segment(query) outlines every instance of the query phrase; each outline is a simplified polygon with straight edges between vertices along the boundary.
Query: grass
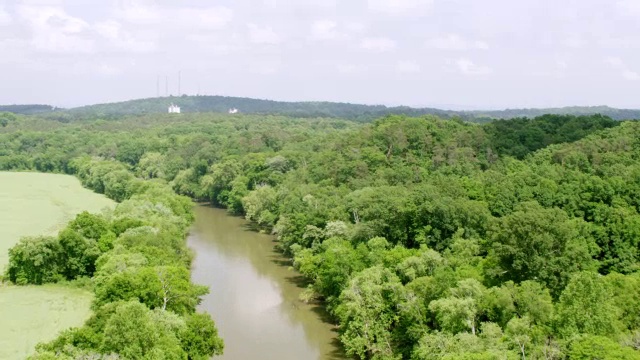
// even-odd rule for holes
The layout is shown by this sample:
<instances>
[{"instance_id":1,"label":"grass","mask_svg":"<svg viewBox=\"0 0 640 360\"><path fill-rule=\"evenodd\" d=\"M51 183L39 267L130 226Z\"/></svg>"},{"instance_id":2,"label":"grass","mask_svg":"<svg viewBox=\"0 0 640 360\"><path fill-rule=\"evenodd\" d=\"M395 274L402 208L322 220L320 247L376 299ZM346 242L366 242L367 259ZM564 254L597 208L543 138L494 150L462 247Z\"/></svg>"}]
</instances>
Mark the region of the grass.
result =
<instances>
[{"instance_id":1,"label":"grass","mask_svg":"<svg viewBox=\"0 0 640 360\"><path fill-rule=\"evenodd\" d=\"M25 236L54 235L61 229L77 214L83 211L98 212L107 207L114 207L115 203L105 197L83 188L78 180L72 176L51 174L0 172L0 271L4 272L8 259L8 249ZM91 292L63 285L28 286L24 287L0 285L0 359L23 359L34 352L34 347L37 343L54 339L61 330L82 325L90 315Z\"/></svg>"},{"instance_id":2,"label":"grass","mask_svg":"<svg viewBox=\"0 0 640 360\"><path fill-rule=\"evenodd\" d=\"M44 285L42 286L0 286L0 359L24 359L35 351L35 345L40 342L53 340L61 330L82 325L91 314L90 308L92 293L88 291L60 285Z\"/></svg>"},{"instance_id":3,"label":"grass","mask_svg":"<svg viewBox=\"0 0 640 360\"><path fill-rule=\"evenodd\" d=\"M82 187L79 181L74 177L66 175L18 172L0 172L0 271L3 272L8 262L8 249L18 242L23 236L54 235L70 221L76 215L82 211L99 212L106 207L114 207L114 202L103 196Z\"/></svg>"}]
</instances>

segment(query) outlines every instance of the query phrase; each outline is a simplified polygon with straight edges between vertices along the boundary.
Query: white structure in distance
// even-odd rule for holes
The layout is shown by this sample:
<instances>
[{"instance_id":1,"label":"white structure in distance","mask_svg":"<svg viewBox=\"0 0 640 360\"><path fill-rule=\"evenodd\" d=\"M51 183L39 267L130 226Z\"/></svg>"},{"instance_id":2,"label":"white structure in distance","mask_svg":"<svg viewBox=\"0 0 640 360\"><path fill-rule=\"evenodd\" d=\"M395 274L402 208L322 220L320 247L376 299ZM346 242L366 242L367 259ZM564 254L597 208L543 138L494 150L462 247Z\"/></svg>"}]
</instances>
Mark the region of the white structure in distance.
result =
<instances>
[{"instance_id":1,"label":"white structure in distance","mask_svg":"<svg viewBox=\"0 0 640 360\"><path fill-rule=\"evenodd\" d=\"M240 111L236 108L233 108L229 109L228 113L231 114L235 114L239 112Z\"/></svg>"},{"instance_id":2,"label":"white structure in distance","mask_svg":"<svg viewBox=\"0 0 640 360\"><path fill-rule=\"evenodd\" d=\"M168 108L168 113L181 113L181 110L179 106L175 105L172 103Z\"/></svg>"}]
</instances>

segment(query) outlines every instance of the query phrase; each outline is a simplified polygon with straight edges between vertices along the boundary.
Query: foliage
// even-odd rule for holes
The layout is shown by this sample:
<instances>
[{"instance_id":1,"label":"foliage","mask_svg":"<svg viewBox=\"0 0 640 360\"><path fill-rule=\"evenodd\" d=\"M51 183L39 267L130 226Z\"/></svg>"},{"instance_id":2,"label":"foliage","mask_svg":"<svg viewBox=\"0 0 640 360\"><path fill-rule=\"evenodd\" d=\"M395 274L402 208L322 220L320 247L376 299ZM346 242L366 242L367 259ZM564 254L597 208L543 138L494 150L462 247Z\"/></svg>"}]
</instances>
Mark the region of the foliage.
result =
<instances>
[{"instance_id":1,"label":"foliage","mask_svg":"<svg viewBox=\"0 0 640 360\"><path fill-rule=\"evenodd\" d=\"M96 286L96 311L99 316L48 352L72 344L78 350L104 349L101 334L117 307L138 302L141 321L158 313L171 313L180 318L155 319L183 329L134 348L112 344L114 349L138 356L161 348L172 354L177 338L180 349L195 355L221 348L215 342L200 344L183 330L202 290L186 281L190 257L182 242L191 220L187 200L173 192L224 207L251 220L262 231L273 231L280 247L310 284L306 296L323 300L338 326L346 352L362 359L552 359L635 356L639 328L637 307L640 225L640 122L615 122L603 116L545 116L536 119L481 125L433 117L386 116L366 125L328 119L296 119L274 116L195 114L179 116L141 116L122 120L55 123L40 119L25 119L19 126L0 129L0 141L8 145L0 159L0 169L32 169L75 173L86 186L122 202L114 211L104 217L106 232L100 225L69 229L64 238L80 251L66 253L72 267L63 264L52 268L65 278L92 273ZM165 302L165 283L177 298Z\"/></svg>"},{"instance_id":2,"label":"foliage","mask_svg":"<svg viewBox=\"0 0 640 360\"><path fill-rule=\"evenodd\" d=\"M166 113L168 105L172 103L182 106L182 112L213 112L226 113L229 109L236 108L247 114L277 114L295 117L330 117L363 121L371 121L383 116L391 114L418 116L430 114L443 117L460 118L470 121L482 123L497 119L507 119L527 117L537 117L549 114L584 116L603 114L617 120L626 120L640 117L640 111L633 109L618 109L605 106L528 109L512 109L488 111L484 110L464 111L445 110L433 108L415 108L404 106L389 107L382 105L368 105L328 102L289 102L222 96L183 96L176 96L140 99L116 103L99 104L70 109L67 111L46 105L16 105L0 106L0 110L21 114L36 114L43 113L47 118L63 121L81 118L116 118L127 115L151 113Z\"/></svg>"},{"instance_id":3,"label":"foliage","mask_svg":"<svg viewBox=\"0 0 640 360\"><path fill-rule=\"evenodd\" d=\"M26 115L49 112L55 108L49 105L30 104L25 105L0 105L0 112L6 112L18 114L24 114Z\"/></svg>"},{"instance_id":4,"label":"foliage","mask_svg":"<svg viewBox=\"0 0 640 360\"><path fill-rule=\"evenodd\" d=\"M14 283L22 285L31 284L35 284L39 285L45 283L55 282L62 279L62 248L57 238L51 237L43 237L39 238L24 238L15 246L9 250L9 264L7 268L7 278Z\"/></svg>"},{"instance_id":5,"label":"foliage","mask_svg":"<svg viewBox=\"0 0 640 360\"><path fill-rule=\"evenodd\" d=\"M74 177L65 175L22 172L0 172L0 199L0 223L0 271L4 272L5 267L8 263L8 249L19 242L22 237L56 236L58 232L76 215L84 211L98 212L106 208L113 208L114 202L101 195L96 194L87 189L82 188L80 182Z\"/></svg>"},{"instance_id":6,"label":"foliage","mask_svg":"<svg viewBox=\"0 0 640 360\"><path fill-rule=\"evenodd\" d=\"M518 283L528 280L533 280L542 282L554 293L558 294L565 286L568 280L569 274L582 270L588 270L592 268L592 253L595 246L594 242L584 230L585 224L580 220L570 220L566 214L559 209L545 209L535 202L524 202L514 212L497 220L487 241L488 252L486 269L492 278L502 281L511 280Z\"/></svg>"},{"instance_id":7,"label":"foliage","mask_svg":"<svg viewBox=\"0 0 640 360\"><path fill-rule=\"evenodd\" d=\"M0 125L1 127L5 127L12 123L16 122L17 120L17 116L11 113L4 112L0 112Z\"/></svg>"},{"instance_id":8,"label":"foliage","mask_svg":"<svg viewBox=\"0 0 640 360\"><path fill-rule=\"evenodd\" d=\"M491 143L495 151L501 154L512 156L521 159L530 153L548 146L552 144L572 142L580 139L593 132L600 130L617 126L618 122L606 116L543 115L533 119L525 118L515 118L507 120L498 120L484 126L491 138Z\"/></svg>"},{"instance_id":9,"label":"foliage","mask_svg":"<svg viewBox=\"0 0 640 360\"><path fill-rule=\"evenodd\" d=\"M13 286L5 284L0 287L0 317L5 325L0 328L0 335L3 344L0 348L0 359L24 359L35 352L35 345L40 342L54 340L58 333L70 327L82 325L91 315L91 307L92 295L90 291L79 289L74 286L65 284L34 286Z\"/></svg>"},{"instance_id":10,"label":"foliage","mask_svg":"<svg viewBox=\"0 0 640 360\"><path fill-rule=\"evenodd\" d=\"M583 336L572 343L569 353L570 359L584 360L591 359L631 360L640 359L640 354L632 349L620 346L620 345L608 338L600 336Z\"/></svg>"},{"instance_id":11,"label":"foliage","mask_svg":"<svg viewBox=\"0 0 640 360\"><path fill-rule=\"evenodd\" d=\"M387 269L377 266L365 270L354 276L340 296L340 304L336 310L336 314L346 326L341 337L349 355L357 355L361 358L381 359L394 359L398 358L394 353L391 344L391 331L394 321L394 315L393 308L398 301L402 287L397 276Z\"/></svg>"},{"instance_id":12,"label":"foliage","mask_svg":"<svg viewBox=\"0 0 640 360\"><path fill-rule=\"evenodd\" d=\"M577 273L573 277L561 295L557 308L558 331L566 337L576 333L596 335L613 335L620 332L618 320L620 315L619 310L613 303L609 288L603 278L593 273Z\"/></svg>"},{"instance_id":13,"label":"foliage","mask_svg":"<svg viewBox=\"0 0 640 360\"><path fill-rule=\"evenodd\" d=\"M188 315L185 322L185 327L179 335L182 347L187 353L189 359L198 360L208 359L213 355L221 355L224 348L224 344L218 336L217 330L213 322L210 317L204 314L196 314Z\"/></svg>"},{"instance_id":14,"label":"foliage","mask_svg":"<svg viewBox=\"0 0 640 360\"><path fill-rule=\"evenodd\" d=\"M55 237L25 239L9 251L10 263L7 272L9 280L19 284L39 284L93 276L95 296L93 307L97 312L84 326L65 333L51 343L40 346L40 352L34 358L47 358L51 353L75 358L91 354L96 357L116 355L131 359L186 359L191 353L196 359L222 353L222 342L209 315L201 315L196 321L192 318L201 296L207 293L207 288L190 283L190 257L184 239L193 217L189 200L176 194L165 184L158 183L148 184L136 178L119 162L79 158L71 162L82 183L121 202L114 210L98 215L81 212ZM204 326L201 333L192 328L194 321ZM185 336L191 340L182 341Z\"/></svg>"}]
</instances>

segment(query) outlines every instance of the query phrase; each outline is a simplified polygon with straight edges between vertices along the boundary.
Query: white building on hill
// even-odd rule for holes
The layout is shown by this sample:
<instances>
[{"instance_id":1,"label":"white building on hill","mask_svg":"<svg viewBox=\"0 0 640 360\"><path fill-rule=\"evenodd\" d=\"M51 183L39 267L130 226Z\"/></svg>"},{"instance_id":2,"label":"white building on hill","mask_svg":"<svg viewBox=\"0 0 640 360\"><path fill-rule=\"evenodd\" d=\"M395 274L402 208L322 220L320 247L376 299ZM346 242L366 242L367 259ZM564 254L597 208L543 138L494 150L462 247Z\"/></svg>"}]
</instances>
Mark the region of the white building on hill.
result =
<instances>
[{"instance_id":1,"label":"white building on hill","mask_svg":"<svg viewBox=\"0 0 640 360\"><path fill-rule=\"evenodd\" d=\"M168 113L180 113L181 111L180 107L176 105L172 104L168 107Z\"/></svg>"},{"instance_id":2,"label":"white building on hill","mask_svg":"<svg viewBox=\"0 0 640 360\"><path fill-rule=\"evenodd\" d=\"M234 108L230 108L232 109L229 109L228 113L230 114L234 114L238 113L238 109Z\"/></svg>"}]
</instances>

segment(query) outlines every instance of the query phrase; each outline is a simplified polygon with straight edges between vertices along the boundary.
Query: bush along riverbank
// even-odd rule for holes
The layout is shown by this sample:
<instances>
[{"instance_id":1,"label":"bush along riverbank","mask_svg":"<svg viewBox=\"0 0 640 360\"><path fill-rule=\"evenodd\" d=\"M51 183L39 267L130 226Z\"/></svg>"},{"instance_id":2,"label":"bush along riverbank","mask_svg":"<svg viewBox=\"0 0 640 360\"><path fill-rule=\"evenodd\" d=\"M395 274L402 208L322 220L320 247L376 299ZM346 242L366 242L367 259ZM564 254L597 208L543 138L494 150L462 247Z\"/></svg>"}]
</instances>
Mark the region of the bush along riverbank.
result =
<instances>
[{"instance_id":1,"label":"bush along riverbank","mask_svg":"<svg viewBox=\"0 0 640 360\"><path fill-rule=\"evenodd\" d=\"M193 204L189 198L175 194L171 188L163 182L137 179L122 163L80 157L71 163L71 169L84 185L119 202L114 210L98 215L85 212L80 214L55 237L25 238L8 252L10 257L6 278L17 285L54 283L64 281L90 282L95 296L92 307L93 313L84 326L64 331L52 342L37 345L37 352L30 359L124 358L131 359L206 359L222 353L224 347L211 316L194 312L202 296L208 293L208 288L190 283L190 268L192 255L186 245L186 236L193 219L192 208Z\"/></svg>"}]
</instances>

